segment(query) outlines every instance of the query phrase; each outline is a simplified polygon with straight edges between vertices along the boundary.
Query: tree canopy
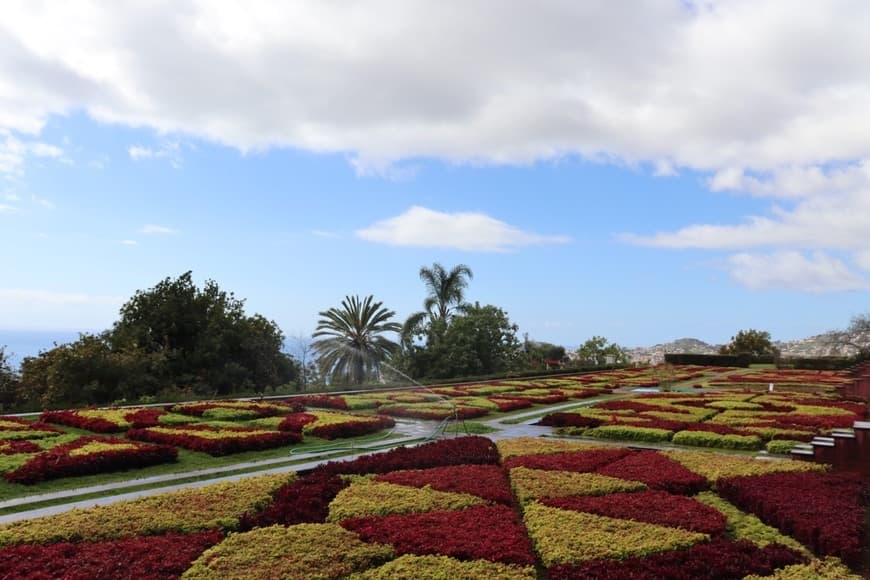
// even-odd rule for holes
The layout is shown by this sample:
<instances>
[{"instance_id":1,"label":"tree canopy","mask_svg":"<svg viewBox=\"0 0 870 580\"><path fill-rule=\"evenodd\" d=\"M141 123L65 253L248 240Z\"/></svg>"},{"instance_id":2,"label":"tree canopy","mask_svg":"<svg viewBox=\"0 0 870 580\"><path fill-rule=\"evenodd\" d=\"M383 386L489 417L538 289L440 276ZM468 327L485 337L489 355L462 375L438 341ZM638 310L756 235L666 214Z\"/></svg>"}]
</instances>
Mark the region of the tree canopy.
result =
<instances>
[{"instance_id":1,"label":"tree canopy","mask_svg":"<svg viewBox=\"0 0 870 580\"><path fill-rule=\"evenodd\" d=\"M730 343L720 348L720 354L729 354L733 355L742 354L747 354L758 357L769 356L779 356L779 350L774 346L769 332L752 329L740 330L736 335L732 337Z\"/></svg>"},{"instance_id":2,"label":"tree canopy","mask_svg":"<svg viewBox=\"0 0 870 580\"><path fill-rule=\"evenodd\" d=\"M616 343L609 343L608 339L602 336L593 336L582 344L573 356L574 362L580 366L602 366L608 364L624 364L628 362L628 355L626 351Z\"/></svg>"},{"instance_id":3,"label":"tree canopy","mask_svg":"<svg viewBox=\"0 0 870 580\"><path fill-rule=\"evenodd\" d=\"M398 348L397 344L383 336L383 333L401 331L401 324L389 321L396 313L384 307L382 302L375 302L373 296L370 295L361 300L358 296L347 296L342 302L340 308L334 308L318 313L321 317L313 337L319 339L312 344L319 357L319 363L325 374L329 375L333 381L342 384L361 384L368 378L377 378L382 362Z\"/></svg>"},{"instance_id":4,"label":"tree canopy","mask_svg":"<svg viewBox=\"0 0 870 580\"><path fill-rule=\"evenodd\" d=\"M194 284L191 271L176 278L166 278L150 289L137 291L121 308L119 319L111 329L101 334L82 334L78 340L26 358L22 365L22 390L30 400L44 405L98 403L153 397L168 391L186 391L199 394L216 395L247 391L262 392L267 388L286 384L295 378L297 370L294 360L282 351L284 336L275 323L257 314L250 316L245 314L243 301L220 289L214 281L208 280L201 289Z\"/></svg>"}]
</instances>

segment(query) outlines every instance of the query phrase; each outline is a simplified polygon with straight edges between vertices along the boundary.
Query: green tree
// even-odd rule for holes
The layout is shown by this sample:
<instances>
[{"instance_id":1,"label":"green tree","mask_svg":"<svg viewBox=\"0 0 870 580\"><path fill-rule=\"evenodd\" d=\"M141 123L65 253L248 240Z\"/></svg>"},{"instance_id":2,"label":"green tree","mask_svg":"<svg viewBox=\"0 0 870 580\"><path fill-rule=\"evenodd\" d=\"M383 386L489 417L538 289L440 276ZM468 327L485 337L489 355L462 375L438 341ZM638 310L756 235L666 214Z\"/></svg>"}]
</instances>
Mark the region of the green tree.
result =
<instances>
[{"instance_id":1,"label":"green tree","mask_svg":"<svg viewBox=\"0 0 870 580\"><path fill-rule=\"evenodd\" d=\"M422 368L414 369L423 376L441 378L482 375L510 371L518 365L520 358L520 343L516 335L518 327L510 321L506 312L497 306L475 304L464 308L462 313L454 316L450 324L446 329L443 341L429 346L420 352L417 364Z\"/></svg>"},{"instance_id":2,"label":"green tree","mask_svg":"<svg viewBox=\"0 0 870 580\"><path fill-rule=\"evenodd\" d=\"M398 347L396 343L384 337L382 333L401 331L401 324L389 321L396 313L382 306L382 302L375 302L373 296L370 295L361 300L358 296L346 296L339 308L333 308L319 313L320 319L313 337L317 339L313 344L315 351L319 356L318 362L325 374L329 375L333 382L359 384L379 374L380 366Z\"/></svg>"},{"instance_id":3,"label":"green tree","mask_svg":"<svg viewBox=\"0 0 870 580\"><path fill-rule=\"evenodd\" d=\"M732 355L743 354L747 354L758 357L767 356L779 356L779 350L774 346L769 332L750 329L748 330L740 330L736 335L732 337L730 343L720 348L720 354L728 354Z\"/></svg>"},{"instance_id":4,"label":"green tree","mask_svg":"<svg viewBox=\"0 0 870 580\"><path fill-rule=\"evenodd\" d=\"M531 340L525 334L523 342L522 349L525 361L527 367L540 369L546 367L550 361L558 361L560 364L566 357L566 350L564 346L556 345L551 343Z\"/></svg>"},{"instance_id":5,"label":"green tree","mask_svg":"<svg viewBox=\"0 0 870 580\"><path fill-rule=\"evenodd\" d=\"M470 268L463 264L456 265L449 271L436 261L431 268L421 267L418 275L429 293L424 301L424 311L414 313L407 318L403 325L400 335L402 346L405 350L412 350L414 339L426 338L427 342L437 343L443 336L455 311L465 308L465 292L469 280L474 277Z\"/></svg>"},{"instance_id":6,"label":"green tree","mask_svg":"<svg viewBox=\"0 0 870 580\"><path fill-rule=\"evenodd\" d=\"M174 279L166 278L151 289L139 291L121 308L120 317L108 337L114 351L138 351L161 358L159 373L165 383L179 387L189 387L198 392L224 394L244 390L263 391L267 388L286 384L296 377L297 369L293 358L282 352L285 337L276 324L258 314L247 316L244 311L244 301L220 289L216 282L208 279L201 290L194 283L189 271Z\"/></svg>"},{"instance_id":7,"label":"green tree","mask_svg":"<svg viewBox=\"0 0 870 580\"><path fill-rule=\"evenodd\" d=\"M6 351L6 346L0 346L0 410L5 411L13 408L19 396L19 378L11 363L11 357Z\"/></svg>"},{"instance_id":8,"label":"green tree","mask_svg":"<svg viewBox=\"0 0 870 580\"><path fill-rule=\"evenodd\" d=\"M602 366L606 364L626 364L628 361L628 353L616 343L609 343L607 338L600 336L594 336L582 344L576 352L574 356L575 362L581 366Z\"/></svg>"}]
</instances>

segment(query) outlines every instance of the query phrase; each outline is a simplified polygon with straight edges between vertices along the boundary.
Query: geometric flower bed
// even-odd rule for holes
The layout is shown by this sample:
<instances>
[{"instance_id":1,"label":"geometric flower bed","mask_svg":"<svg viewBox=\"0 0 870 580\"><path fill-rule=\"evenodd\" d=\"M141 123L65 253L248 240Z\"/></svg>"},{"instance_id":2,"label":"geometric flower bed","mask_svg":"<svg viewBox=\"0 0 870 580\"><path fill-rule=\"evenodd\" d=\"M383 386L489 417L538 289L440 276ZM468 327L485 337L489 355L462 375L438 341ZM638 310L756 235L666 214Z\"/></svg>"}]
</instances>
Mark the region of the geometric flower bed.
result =
<instances>
[{"instance_id":1,"label":"geometric flower bed","mask_svg":"<svg viewBox=\"0 0 870 580\"><path fill-rule=\"evenodd\" d=\"M287 415L277 423L277 428L282 431L291 431L325 439L345 438L359 436L377 432L395 426L395 421L388 417L381 417L314 410Z\"/></svg>"},{"instance_id":2,"label":"geometric flower bed","mask_svg":"<svg viewBox=\"0 0 870 580\"><path fill-rule=\"evenodd\" d=\"M77 560L84 574L100 577L97 561L119 562L109 547L130 545L132 562L143 562L141 570L116 570L116 576L148 577L168 547L158 541L160 534L173 533L178 547L166 555L166 571L153 574L188 578L344 577L369 578L536 578L667 578L852 577L837 559L818 560L797 541L803 537L817 553L836 553L850 560L848 538L863 540L842 512L864 513L853 480L803 468L799 472L792 461L763 462L749 457L675 451L664 453L611 448L604 455L601 446L532 438L494 442L482 437L460 437L321 465L299 476L265 476L0 526L0 570L9 577L73 575ZM789 502L821 505L815 521ZM45 545L58 542L80 542L55 550ZM711 489L690 495L702 487Z\"/></svg>"},{"instance_id":3,"label":"geometric flower bed","mask_svg":"<svg viewBox=\"0 0 870 580\"><path fill-rule=\"evenodd\" d=\"M689 446L744 450L759 450L768 442L784 440L795 442L811 440L814 436L829 433L831 429L851 427L854 422L862 419L866 410L865 404L820 397L816 395L779 392L769 393L722 392L702 394L646 394L627 399L605 401L588 407L546 415L539 423L561 428L566 434L621 440L666 441ZM790 445L773 444L768 449L789 449Z\"/></svg>"},{"instance_id":4,"label":"geometric flower bed","mask_svg":"<svg viewBox=\"0 0 870 580\"><path fill-rule=\"evenodd\" d=\"M269 449L297 443L302 440L302 435L295 432L282 432L246 427L219 427L204 424L200 425L167 426L138 429L130 429L126 435L129 439L172 445L195 451L205 452L213 456L222 456L245 451Z\"/></svg>"},{"instance_id":5,"label":"geometric flower bed","mask_svg":"<svg viewBox=\"0 0 870 580\"><path fill-rule=\"evenodd\" d=\"M19 418L2 416L0 419L0 440L7 441L20 440L29 439L29 440L49 437L53 437L63 432L62 431L50 425L40 422L29 422Z\"/></svg>"},{"instance_id":6,"label":"geometric flower bed","mask_svg":"<svg viewBox=\"0 0 870 580\"><path fill-rule=\"evenodd\" d=\"M138 468L175 461L177 457L177 451L174 447L130 442L119 439L103 437L82 437L71 443L60 445L34 455L18 468L5 474L2 478L11 483L31 484L46 480L70 476L88 475L134 468Z\"/></svg>"}]
</instances>

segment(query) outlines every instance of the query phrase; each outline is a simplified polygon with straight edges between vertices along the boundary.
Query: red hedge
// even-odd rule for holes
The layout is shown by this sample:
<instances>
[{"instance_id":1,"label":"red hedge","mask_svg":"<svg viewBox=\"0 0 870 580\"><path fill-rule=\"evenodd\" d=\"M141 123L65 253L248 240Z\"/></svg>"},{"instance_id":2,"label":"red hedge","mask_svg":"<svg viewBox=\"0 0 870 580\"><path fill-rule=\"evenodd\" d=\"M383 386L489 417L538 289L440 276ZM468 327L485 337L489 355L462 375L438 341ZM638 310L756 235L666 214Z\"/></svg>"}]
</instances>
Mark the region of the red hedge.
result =
<instances>
[{"instance_id":1,"label":"red hedge","mask_svg":"<svg viewBox=\"0 0 870 580\"><path fill-rule=\"evenodd\" d=\"M133 428L143 428L157 426L160 424L159 419L160 416L166 414L166 410L151 408L146 409L141 409L130 413L125 416L125 419L131 423Z\"/></svg>"},{"instance_id":2,"label":"red hedge","mask_svg":"<svg viewBox=\"0 0 870 580\"><path fill-rule=\"evenodd\" d=\"M543 454L508 457L503 464L504 468L508 470L520 466L533 469L578 472L591 472L603 466L618 460L632 453L629 449L619 448L552 454Z\"/></svg>"},{"instance_id":3,"label":"red hedge","mask_svg":"<svg viewBox=\"0 0 870 580\"><path fill-rule=\"evenodd\" d=\"M42 449L39 445L27 440L12 440L10 441L3 441L0 447L0 455L13 455L23 453L33 453L42 451Z\"/></svg>"},{"instance_id":4,"label":"red hedge","mask_svg":"<svg viewBox=\"0 0 870 580\"><path fill-rule=\"evenodd\" d=\"M347 423L322 425L314 427L308 434L328 440L339 438L349 438L374 433L395 426L395 421L388 417L376 417L377 420L357 421L351 420Z\"/></svg>"},{"instance_id":5,"label":"red hedge","mask_svg":"<svg viewBox=\"0 0 870 580\"><path fill-rule=\"evenodd\" d=\"M811 427L819 429L850 428L857 419L852 415L824 415L818 416L789 414L791 415L767 415L758 418L762 419L775 420L778 427L785 428L792 428Z\"/></svg>"},{"instance_id":6,"label":"red hedge","mask_svg":"<svg viewBox=\"0 0 870 580\"><path fill-rule=\"evenodd\" d=\"M753 513L766 523L777 527L786 534L794 537L809 547L820 556L837 556L850 565L855 565L860 561L863 544L863 523L864 507L861 500L862 489L860 475L852 473L786 473L726 479L718 482L717 487L721 495L742 509Z\"/></svg>"},{"instance_id":7,"label":"red hedge","mask_svg":"<svg viewBox=\"0 0 870 580\"><path fill-rule=\"evenodd\" d=\"M651 488L663 490L671 493L685 495L692 495L708 488L708 483L706 479L655 451L638 451L631 454L622 459L598 469L597 473L604 475L630 480L640 481L646 484Z\"/></svg>"},{"instance_id":8,"label":"red hedge","mask_svg":"<svg viewBox=\"0 0 870 580\"><path fill-rule=\"evenodd\" d=\"M383 415L389 415L399 417L438 420L448 417L455 417L461 420L475 418L487 415L489 411L487 409L479 407L456 407L454 411L445 409L444 411L392 405L388 408L378 408L377 413Z\"/></svg>"},{"instance_id":9,"label":"red hedge","mask_svg":"<svg viewBox=\"0 0 870 580\"><path fill-rule=\"evenodd\" d=\"M348 406L346 402L341 396L333 395L318 394L316 395L306 395L298 398L297 400L302 404L306 406L310 406L322 408L332 408L342 410L347 410Z\"/></svg>"},{"instance_id":10,"label":"red hedge","mask_svg":"<svg viewBox=\"0 0 870 580\"><path fill-rule=\"evenodd\" d=\"M328 506L335 497L348 483L336 474L316 471L280 488L276 493L272 502L268 507L258 514L244 514L239 520L239 530L246 531L256 527L263 527L277 524L290 525L301 523L323 523L328 515Z\"/></svg>"},{"instance_id":11,"label":"red hedge","mask_svg":"<svg viewBox=\"0 0 870 580\"><path fill-rule=\"evenodd\" d=\"M439 491L468 493L498 503L509 505L513 503L513 498L508 480L504 471L497 466L489 465L462 465L438 467L421 470L407 470L397 471L377 476L375 480L421 488L427 485Z\"/></svg>"},{"instance_id":12,"label":"red hedge","mask_svg":"<svg viewBox=\"0 0 870 580\"><path fill-rule=\"evenodd\" d=\"M174 578L180 576L205 550L221 541L222 537L218 529L200 533L185 535L175 533L159 536L147 536L92 543L59 543L47 545L23 545L0 549L0 577L27 580L45 580L50 578L99 579L111 580L120 579L136 580Z\"/></svg>"},{"instance_id":13,"label":"red hedge","mask_svg":"<svg viewBox=\"0 0 870 580\"><path fill-rule=\"evenodd\" d=\"M557 412L545 416L537 423L538 425L558 427L596 427L601 425L605 422L600 419L590 417L586 417L576 413Z\"/></svg>"},{"instance_id":14,"label":"red hedge","mask_svg":"<svg viewBox=\"0 0 870 580\"><path fill-rule=\"evenodd\" d=\"M562 498L549 498L541 500L545 505L568 510L586 512L609 517L632 520L704 533L714 536L720 536L725 532L726 518L717 510L693 499L656 490L649 490L636 493L620 493L603 496L581 496Z\"/></svg>"},{"instance_id":15,"label":"red hedge","mask_svg":"<svg viewBox=\"0 0 870 580\"><path fill-rule=\"evenodd\" d=\"M437 554L449 556L462 560L484 559L496 562L526 566L534 565L535 561L531 543L515 511L507 506L484 506L455 511L438 511L420 514L397 515L382 517L368 517L347 519L341 522L342 526L358 534L366 541L392 544L398 554Z\"/></svg>"},{"instance_id":16,"label":"red hedge","mask_svg":"<svg viewBox=\"0 0 870 580\"><path fill-rule=\"evenodd\" d=\"M135 444L137 448L133 450L127 449L110 450L71 457L70 452L92 442L128 443L117 439L98 437L83 437L69 444L58 446L35 456L19 468L4 475L6 481L14 483L31 484L50 479L71 476L87 475L134 468L139 468L177 460L177 452L175 448L163 445L155 445Z\"/></svg>"},{"instance_id":17,"label":"red hedge","mask_svg":"<svg viewBox=\"0 0 870 580\"><path fill-rule=\"evenodd\" d=\"M532 402L526 399L503 398L495 396L491 396L487 399L497 405L499 412L507 412L532 406Z\"/></svg>"},{"instance_id":18,"label":"red hedge","mask_svg":"<svg viewBox=\"0 0 870 580\"><path fill-rule=\"evenodd\" d=\"M113 422L100 418L93 418L81 416L76 411L68 410L52 411L44 410L40 416L40 420L46 422L59 424L100 433L114 433L123 431L125 428Z\"/></svg>"},{"instance_id":19,"label":"red hedge","mask_svg":"<svg viewBox=\"0 0 870 580\"><path fill-rule=\"evenodd\" d=\"M303 436L298 433L288 432L278 432L262 433L242 438L227 438L209 439L182 431L218 431L214 428L206 425L193 425L188 426L164 427L168 429L178 430L178 433L168 433L153 431L149 429L130 429L126 436L130 439L172 445L195 451L204 452L214 456L222 456L245 451L269 449L300 442ZM223 429L223 431L256 431L252 429L239 427L234 429Z\"/></svg>"},{"instance_id":20,"label":"red hedge","mask_svg":"<svg viewBox=\"0 0 870 580\"><path fill-rule=\"evenodd\" d=\"M278 431L289 431L299 433L301 433L305 425L315 422L317 418L315 415L308 413L301 412L288 415L278 426Z\"/></svg>"},{"instance_id":21,"label":"red hedge","mask_svg":"<svg viewBox=\"0 0 870 580\"><path fill-rule=\"evenodd\" d=\"M580 579L613 580L694 580L698 579L713 580L737 580L751 574L768 575L777 569L806 561L798 552L779 544L770 544L760 549L753 542L717 540L706 544L699 544L687 549L662 553L643 558L631 558L623 560L598 560L576 565L561 564L548 569L548 578L557 580Z\"/></svg>"}]
</instances>

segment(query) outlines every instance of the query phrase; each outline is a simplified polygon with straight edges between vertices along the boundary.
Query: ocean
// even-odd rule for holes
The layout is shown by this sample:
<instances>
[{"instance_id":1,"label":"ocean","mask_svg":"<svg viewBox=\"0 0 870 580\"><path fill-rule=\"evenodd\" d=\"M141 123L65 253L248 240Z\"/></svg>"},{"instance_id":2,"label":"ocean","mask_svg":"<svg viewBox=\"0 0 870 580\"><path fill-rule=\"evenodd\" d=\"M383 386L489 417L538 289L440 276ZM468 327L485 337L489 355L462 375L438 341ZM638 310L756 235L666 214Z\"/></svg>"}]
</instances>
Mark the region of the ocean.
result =
<instances>
[{"instance_id":1,"label":"ocean","mask_svg":"<svg viewBox=\"0 0 870 580\"><path fill-rule=\"evenodd\" d=\"M10 356L10 360L13 366L17 367L25 357L37 355L41 351L53 348L55 343L64 343L76 340L79 336L79 332L66 330L50 331L38 331L4 330L0 329L0 346L5 347L5 352Z\"/></svg>"}]
</instances>

